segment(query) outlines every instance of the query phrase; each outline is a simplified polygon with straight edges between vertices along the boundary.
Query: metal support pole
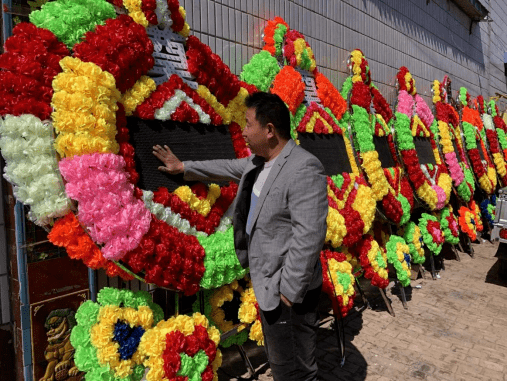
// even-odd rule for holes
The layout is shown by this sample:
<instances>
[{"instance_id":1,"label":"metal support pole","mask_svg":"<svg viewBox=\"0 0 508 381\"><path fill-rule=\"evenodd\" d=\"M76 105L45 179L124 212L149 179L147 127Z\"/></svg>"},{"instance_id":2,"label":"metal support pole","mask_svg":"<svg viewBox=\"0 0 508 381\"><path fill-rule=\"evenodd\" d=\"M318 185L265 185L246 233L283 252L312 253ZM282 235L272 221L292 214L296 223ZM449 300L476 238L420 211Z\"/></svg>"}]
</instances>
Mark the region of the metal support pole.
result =
<instances>
[{"instance_id":1,"label":"metal support pole","mask_svg":"<svg viewBox=\"0 0 508 381\"><path fill-rule=\"evenodd\" d=\"M430 253L430 259L431 267L432 279L435 280L437 279L436 274L434 258L434 254L432 253Z\"/></svg>"},{"instance_id":2,"label":"metal support pole","mask_svg":"<svg viewBox=\"0 0 508 381\"><path fill-rule=\"evenodd\" d=\"M402 302L404 309L408 309L406 297L404 288L402 284L398 281L397 281L399 285L399 290L400 288Z\"/></svg>"},{"instance_id":3,"label":"metal support pole","mask_svg":"<svg viewBox=\"0 0 508 381\"><path fill-rule=\"evenodd\" d=\"M370 308L371 310L371 307L368 300L363 291L361 287L357 278L355 276L355 283L358 289L361 296L363 302L366 308Z\"/></svg>"},{"instance_id":4,"label":"metal support pole","mask_svg":"<svg viewBox=\"0 0 508 381\"><path fill-rule=\"evenodd\" d=\"M453 250L455 254L456 260L460 262L461 261L458 251L456 247L456 245L452 245ZM460 245L460 242L459 243Z\"/></svg>"},{"instance_id":5,"label":"metal support pole","mask_svg":"<svg viewBox=\"0 0 508 381\"><path fill-rule=\"evenodd\" d=\"M391 302L387 297L385 289L379 288L378 288L386 306L391 316L395 317L395 315Z\"/></svg>"},{"instance_id":6,"label":"metal support pole","mask_svg":"<svg viewBox=\"0 0 508 381\"><path fill-rule=\"evenodd\" d=\"M343 319L342 314L339 306L338 311L339 309L338 315L340 316L335 316L334 323L337 338L339 351L340 363L340 367L342 368L344 366L346 358L345 353L345 336ZM340 319L340 323L339 325L339 321Z\"/></svg>"},{"instance_id":7,"label":"metal support pole","mask_svg":"<svg viewBox=\"0 0 508 381\"><path fill-rule=\"evenodd\" d=\"M235 345L242 358L247 369L249 374L249 378L252 378L255 374L255 370L243 347L241 345L237 345L238 344Z\"/></svg>"},{"instance_id":8,"label":"metal support pole","mask_svg":"<svg viewBox=\"0 0 508 381\"><path fill-rule=\"evenodd\" d=\"M10 13L6 13L11 9L12 5L12 1L10 0L2 0L2 5L3 27L3 39L2 43L4 44L8 37L10 37L12 33L13 24L12 23L12 16Z\"/></svg>"},{"instance_id":9,"label":"metal support pole","mask_svg":"<svg viewBox=\"0 0 508 381\"><path fill-rule=\"evenodd\" d=\"M19 288L20 308L22 340L23 355L23 373L25 381L33 381L33 370L31 344L31 328L30 305L28 289L27 268L27 255L25 247L26 240L24 207L20 202L16 202L14 209L15 223L16 252L18 272Z\"/></svg>"},{"instance_id":10,"label":"metal support pole","mask_svg":"<svg viewBox=\"0 0 508 381\"><path fill-rule=\"evenodd\" d=\"M90 299L94 302L98 301L97 300L97 296L96 277L96 271L90 268L88 268L88 279L90 295Z\"/></svg>"}]
</instances>

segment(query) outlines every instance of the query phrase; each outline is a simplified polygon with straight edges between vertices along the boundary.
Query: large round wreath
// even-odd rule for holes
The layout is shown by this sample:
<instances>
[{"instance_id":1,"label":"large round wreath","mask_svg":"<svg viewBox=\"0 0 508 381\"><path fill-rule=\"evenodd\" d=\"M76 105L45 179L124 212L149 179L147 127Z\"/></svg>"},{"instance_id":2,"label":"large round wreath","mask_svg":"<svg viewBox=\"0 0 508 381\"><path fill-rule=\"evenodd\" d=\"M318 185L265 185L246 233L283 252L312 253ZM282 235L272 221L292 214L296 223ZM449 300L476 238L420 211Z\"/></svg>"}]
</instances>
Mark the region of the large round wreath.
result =
<instances>
[{"instance_id":1,"label":"large round wreath","mask_svg":"<svg viewBox=\"0 0 508 381\"><path fill-rule=\"evenodd\" d=\"M489 195L494 193L497 183L496 170L494 165L490 159L484 142L481 136L481 132L484 128L483 123L478 110L474 109L474 105L466 88L461 87L459 91L459 97L462 107L462 129L464 136L466 150L471 163L474 174L482 190ZM483 160L480 154L480 149L483 156Z\"/></svg>"},{"instance_id":2,"label":"large round wreath","mask_svg":"<svg viewBox=\"0 0 508 381\"><path fill-rule=\"evenodd\" d=\"M400 235L403 237L410 250L411 260L412 258L413 263L419 264L423 264L425 262L425 258L424 241L422 233L418 225L411 221L404 226L404 227Z\"/></svg>"},{"instance_id":3,"label":"large round wreath","mask_svg":"<svg viewBox=\"0 0 508 381\"><path fill-rule=\"evenodd\" d=\"M446 207L439 212L435 212L434 215L440 223L441 229L444 235L444 241L453 245L459 243L460 237L459 224L457 218L454 213L451 204Z\"/></svg>"},{"instance_id":4,"label":"large round wreath","mask_svg":"<svg viewBox=\"0 0 508 381\"><path fill-rule=\"evenodd\" d=\"M431 126L436 123L431 111L423 99L416 92L414 80L407 68L401 67L397 75L399 87L395 126L398 148L401 155L410 180L416 191L416 195L421 199L430 210L441 210L449 200L452 183L451 178L446 167L441 159ZM428 163L420 165L414 140L417 137L429 139L433 152L436 165Z\"/></svg>"},{"instance_id":5,"label":"large round wreath","mask_svg":"<svg viewBox=\"0 0 508 381\"><path fill-rule=\"evenodd\" d=\"M507 167L505 159L500 147L500 146L492 115L495 115L495 105L494 101L489 102L485 102L482 96L478 96L476 101L483 123L484 128L481 132L483 140L487 142L491 159L495 166L498 175L501 181L502 186L507 186Z\"/></svg>"},{"instance_id":6,"label":"large round wreath","mask_svg":"<svg viewBox=\"0 0 508 381\"><path fill-rule=\"evenodd\" d=\"M358 256L359 261L362 267L366 279L370 279L372 285L381 288L386 288L389 284L387 264L383 249L379 245L372 235L366 234L358 244L354 248L354 249Z\"/></svg>"},{"instance_id":7,"label":"large round wreath","mask_svg":"<svg viewBox=\"0 0 508 381\"><path fill-rule=\"evenodd\" d=\"M493 225L495 221L496 201L496 197L497 196L493 195L491 197L484 200L480 203L480 207L482 214L484 217L488 222L490 226L494 226Z\"/></svg>"},{"instance_id":8,"label":"large round wreath","mask_svg":"<svg viewBox=\"0 0 508 381\"><path fill-rule=\"evenodd\" d=\"M68 215L56 224L49 240L66 248L71 257L81 259L92 268L106 268L109 275L119 275L132 279L132 273L140 273L147 282L193 294L201 287L217 287L245 274L227 242L232 241L231 220L222 217L236 196L237 184L222 186L197 184L191 187L183 186L171 193L164 187L153 193L138 189L134 148L129 142L126 116L133 115L143 119L155 119L228 126L236 156L245 157L250 154L241 135L241 127L244 123L244 99L255 87L239 80L210 48L189 33L184 10L176 0L147 4L113 1L125 13L117 16L113 5L103 0L58 1L48 3L30 14L30 22L17 25L5 45L5 52L0 58L0 107L2 139L0 146L7 160L6 173L14 185L18 199L31 206L30 218L40 225L51 225L56 218ZM154 24L180 34L185 42L188 68L199 86L195 91L175 74L159 86L147 74L154 64L154 46L145 29ZM77 219L72 216L70 199L78 201ZM224 255L225 266L216 266L215 255ZM115 266L120 260L131 275ZM66 234L65 228L72 228L72 234ZM57 164L55 150L61 159ZM53 128L57 137L53 143ZM216 253L218 247L227 248Z\"/></svg>"},{"instance_id":9,"label":"large round wreath","mask_svg":"<svg viewBox=\"0 0 508 381\"><path fill-rule=\"evenodd\" d=\"M437 80L434 81L432 86L433 100L435 107L435 114L437 122L437 127L433 133L439 137L439 143L442 149L446 165L453 181L454 186L460 198L465 202L469 202L474 193L475 187L474 177L469 166L463 147L462 139L460 135L460 131L459 114L451 104L447 103L451 82L446 75L442 83ZM453 143L457 149L456 153Z\"/></svg>"},{"instance_id":10,"label":"large round wreath","mask_svg":"<svg viewBox=\"0 0 508 381\"><path fill-rule=\"evenodd\" d=\"M403 238L395 235L392 235L386 244L387 256L388 262L392 264L396 272L397 278L404 287L409 286L411 279L411 258L409 246L408 246Z\"/></svg>"},{"instance_id":11,"label":"large round wreath","mask_svg":"<svg viewBox=\"0 0 508 381\"><path fill-rule=\"evenodd\" d=\"M477 228L476 223L475 212L471 211L468 207L462 206L459 210L459 217L458 219L460 228L463 233L467 234L471 241L475 241L477 236Z\"/></svg>"},{"instance_id":12,"label":"large round wreath","mask_svg":"<svg viewBox=\"0 0 508 381\"><path fill-rule=\"evenodd\" d=\"M261 52L253 56L248 64L244 65L240 78L248 83L255 85L261 90L278 94L288 107L291 113L291 137L299 144L298 133L335 134L343 136L352 173L342 173L328 177L328 195L329 207L328 212L326 242L335 248L342 245L351 246L358 242L370 228L375 214L375 203L371 189L359 171L347 131L347 104L342 95L324 75L317 70L312 50L302 34L289 28L288 24L280 16L269 21L264 31L265 46ZM308 105L304 104L305 86L299 71L305 70L314 76L317 89L317 95L321 103L312 102Z\"/></svg>"},{"instance_id":13,"label":"large round wreath","mask_svg":"<svg viewBox=\"0 0 508 381\"><path fill-rule=\"evenodd\" d=\"M434 255L437 255L441 252L445 239L443 232L441 229L441 225L437 218L427 213L422 213L418 225L422 233L423 239L425 244Z\"/></svg>"},{"instance_id":14,"label":"large round wreath","mask_svg":"<svg viewBox=\"0 0 508 381\"><path fill-rule=\"evenodd\" d=\"M393 122L393 114L387 102L371 81L371 75L367 60L361 50L353 50L350 55L350 76L342 88L351 88L349 95L351 110L350 120L355 144L361 160L361 165L371 186L374 199L378 201L386 217L395 224L405 224L409 219L413 206L413 194L407 179L403 174L403 170L399 164L390 127ZM374 144L374 136L387 138L395 167L382 168L378 153ZM371 106L373 102L376 113L371 115Z\"/></svg>"}]
</instances>

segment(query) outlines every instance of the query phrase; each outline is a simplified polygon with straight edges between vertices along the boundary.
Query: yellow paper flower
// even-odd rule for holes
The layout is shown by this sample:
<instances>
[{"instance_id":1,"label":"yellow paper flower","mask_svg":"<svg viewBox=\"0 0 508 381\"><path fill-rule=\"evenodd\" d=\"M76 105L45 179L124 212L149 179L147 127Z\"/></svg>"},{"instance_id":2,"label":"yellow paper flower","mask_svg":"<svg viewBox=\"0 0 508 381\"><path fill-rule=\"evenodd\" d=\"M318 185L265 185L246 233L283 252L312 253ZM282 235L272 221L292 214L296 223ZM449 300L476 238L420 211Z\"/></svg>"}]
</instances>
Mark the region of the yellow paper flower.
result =
<instances>
[{"instance_id":1,"label":"yellow paper flower","mask_svg":"<svg viewBox=\"0 0 508 381\"><path fill-rule=\"evenodd\" d=\"M100 365L108 365L114 373L116 378L124 378L130 375L134 366L142 364L145 358L142 352L138 350L134 353L130 359L121 359L119 351L120 344L114 340L115 325L120 321L125 322L132 327L139 326L146 332L150 330L154 321L153 310L147 306L141 306L137 309L130 307L121 307L113 305L107 305L100 308L97 324L93 325L90 331L90 341L97 351L97 359Z\"/></svg>"},{"instance_id":2,"label":"yellow paper flower","mask_svg":"<svg viewBox=\"0 0 508 381\"><path fill-rule=\"evenodd\" d=\"M141 25L146 28L149 24L142 10L142 0L123 0L123 3L125 7L129 12L129 16L137 23Z\"/></svg>"},{"instance_id":3,"label":"yellow paper flower","mask_svg":"<svg viewBox=\"0 0 508 381\"><path fill-rule=\"evenodd\" d=\"M335 258L332 258L327 261L332 278L332 283L335 288L335 292L337 296L342 296L343 306L347 306L349 303L349 297L353 296L355 292L354 289L355 280L352 274L353 269L350 263L347 261L338 262ZM339 280L339 273L349 275L350 281L348 285L347 289L345 289Z\"/></svg>"},{"instance_id":4,"label":"yellow paper flower","mask_svg":"<svg viewBox=\"0 0 508 381\"><path fill-rule=\"evenodd\" d=\"M257 302L251 282L246 290L242 292L241 299L241 303L238 314L239 320L243 323L247 324L251 324L249 335L249 339L256 341L259 346L264 346L264 338L261 326L261 323L258 311Z\"/></svg>"},{"instance_id":5,"label":"yellow paper flower","mask_svg":"<svg viewBox=\"0 0 508 381\"><path fill-rule=\"evenodd\" d=\"M381 201L386 194L388 194L390 186L384 174L384 172L380 162L378 152L376 151L368 151L362 153L362 157L363 161L362 166L364 169L371 185L372 192L373 196L376 201Z\"/></svg>"},{"instance_id":6,"label":"yellow paper flower","mask_svg":"<svg viewBox=\"0 0 508 381\"><path fill-rule=\"evenodd\" d=\"M432 100L434 104L439 102L441 101L440 90L440 83L438 80L434 80L433 83L432 87L433 89L433 96Z\"/></svg>"},{"instance_id":7,"label":"yellow paper flower","mask_svg":"<svg viewBox=\"0 0 508 381\"><path fill-rule=\"evenodd\" d=\"M500 152L498 152L492 154L494 163L496 166L497 172L501 177L505 177L507 173L506 166L506 164L502 155Z\"/></svg>"},{"instance_id":8,"label":"yellow paper flower","mask_svg":"<svg viewBox=\"0 0 508 381\"><path fill-rule=\"evenodd\" d=\"M156 88L156 84L150 77L146 76L142 76L132 87L124 93L120 101L124 105L125 111L127 116L131 116L137 107L147 99Z\"/></svg>"},{"instance_id":9,"label":"yellow paper flower","mask_svg":"<svg viewBox=\"0 0 508 381\"><path fill-rule=\"evenodd\" d=\"M221 116L223 120L223 124L228 125L231 123L231 115L229 109L226 109L216 98L209 90L206 86L198 85L197 93L215 110L215 112Z\"/></svg>"},{"instance_id":10,"label":"yellow paper flower","mask_svg":"<svg viewBox=\"0 0 508 381\"><path fill-rule=\"evenodd\" d=\"M211 184L206 198L204 199L199 199L192 191L189 186L182 186L176 189L173 193L179 197L182 201L188 204L191 209L206 217L210 212L212 207L221 193L220 187L216 184Z\"/></svg>"},{"instance_id":11,"label":"yellow paper flower","mask_svg":"<svg viewBox=\"0 0 508 381\"><path fill-rule=\"evenodd\" d=\"M327 224L327 230L325 239L325 243L329 243L335 248L339 247L342 243L343 238L346 236L347 232L345 225L345 220L343 216L339 212L339 211L331 207L328 207Z\"/></svg>"},{"instance_id":12,"label":"yellow paper flower","mask_svg":"<svg viewBox=\"0 0 508 381\"><path fill-rule=\"evenodd\" d=\"M226 107L227 112L231 115L231 120L241 126L242 131L245 128L246 122L245 114L246 110L245 100L249 94L247 90L243 86L238 93L228 104L227 109Z\"/></svg>"},{"instance_id":13,"label":"yellow paper flower","mask_svg":"<svg viewBox=\"0 0 508 381\"><path fill-rule=\"evenodd\" d=\"M57 75L53 81L54 94L52 100L52 105L55 110L52 114L53 124L58 135L55 141L55 148L61 157L69 157L97 152L106 153L118 153L119 146L115 139L116 133L116 112L118 108L117 103L120 99L120 92L116 89L114 77L110 73L105 72L93 63L85 63L77 58L66 57L59 62L64 72Z\"/></svg>"},{"instance_id":14,"label":"yellow paper flower","mask_svg":"<svg viewBox=\"0 0 508 381\"><path fill-rule=\"evenodd\" d=\"M188 37L190 32L190 28L187 22L185 22L183 27L182 30L178 32L181 35L186 38ZM186 16L186 12L184 8L181 5L179 8L179 12L183 19L185 20Z\"/></svg>"},{"instance_id":15,"label":"yellow paper flower","mask_svg":"<svg viewBox=\"0 0 508 381\"><path fill-rule=\"evenodd\" d=\"M366 185L360 184L358 187L358 191L355 200L352 205L352 208L360 213L364 224L363 234L367 233L370 229L374 220L375 215L376 211L376 202L374 198L372 193L372 189Z\"/></svg>"}]
</instances>

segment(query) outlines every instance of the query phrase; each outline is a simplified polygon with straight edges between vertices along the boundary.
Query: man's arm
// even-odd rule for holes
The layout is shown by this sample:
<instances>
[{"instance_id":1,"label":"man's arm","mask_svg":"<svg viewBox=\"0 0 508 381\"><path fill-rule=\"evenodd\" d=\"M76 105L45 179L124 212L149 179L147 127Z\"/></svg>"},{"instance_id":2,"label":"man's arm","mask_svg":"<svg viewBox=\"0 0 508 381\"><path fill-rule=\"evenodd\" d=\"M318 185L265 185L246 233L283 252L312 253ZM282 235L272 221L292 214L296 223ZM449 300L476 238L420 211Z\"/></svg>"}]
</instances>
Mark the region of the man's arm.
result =
<instances>
[{"instance_id":1,"label":"man's arm","mask_svg":"<svg viewBox=\"0 0 508 381\"><path fill-rule=\"evenodd\" d=\"M291 218L293 237L285 261L281 276L280 290L282 302L298 303L302 302L304 296L312 280L313 275L326 234L326 221L328 209L326 177L321 163L316 159L311 159L296 173L291 182L288 202Z\"/></svg>"},{"instance_id":2,"label":"man's arm","mask_svg":"<svg viewBox=\"0 0 508 381\"><path fill-rule=\"evenodd\" d=\"M189 161L181 162L172 152L166 144L164 147L157 145L153 147L153 153L157 158L163 162L164 166L157 167L161 171L170 174L175 174L184 173L184 179L188 181L234 181L239 182L249 158L228 160L228 159L200 161Z\"/></svg>"}]
</instances>

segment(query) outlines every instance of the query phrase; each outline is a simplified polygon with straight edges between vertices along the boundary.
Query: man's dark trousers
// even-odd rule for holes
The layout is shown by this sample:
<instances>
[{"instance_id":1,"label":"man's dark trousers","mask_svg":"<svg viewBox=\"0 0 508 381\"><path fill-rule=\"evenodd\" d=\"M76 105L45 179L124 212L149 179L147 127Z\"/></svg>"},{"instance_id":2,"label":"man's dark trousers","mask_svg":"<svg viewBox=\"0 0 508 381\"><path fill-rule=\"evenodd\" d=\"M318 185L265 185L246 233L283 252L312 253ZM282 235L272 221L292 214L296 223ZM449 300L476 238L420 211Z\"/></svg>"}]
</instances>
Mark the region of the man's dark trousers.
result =
<instances>
[{"instance_id":1,"label":"man's dark trousers","mask_svg":"<svg viewBox=\"0 0 508 381\"><path fill-rule=\"evenodd\" d=\"M316 343L317 341L318 315L317 311L321 287L307 291L302 303L296 303L291 307L286 306L282 301L275 310L267 311L260 311L265 342L265 349L271 368L274 381L313 381L317 380L318 367L315 358Z\"/></svg>"}]
</instances>

